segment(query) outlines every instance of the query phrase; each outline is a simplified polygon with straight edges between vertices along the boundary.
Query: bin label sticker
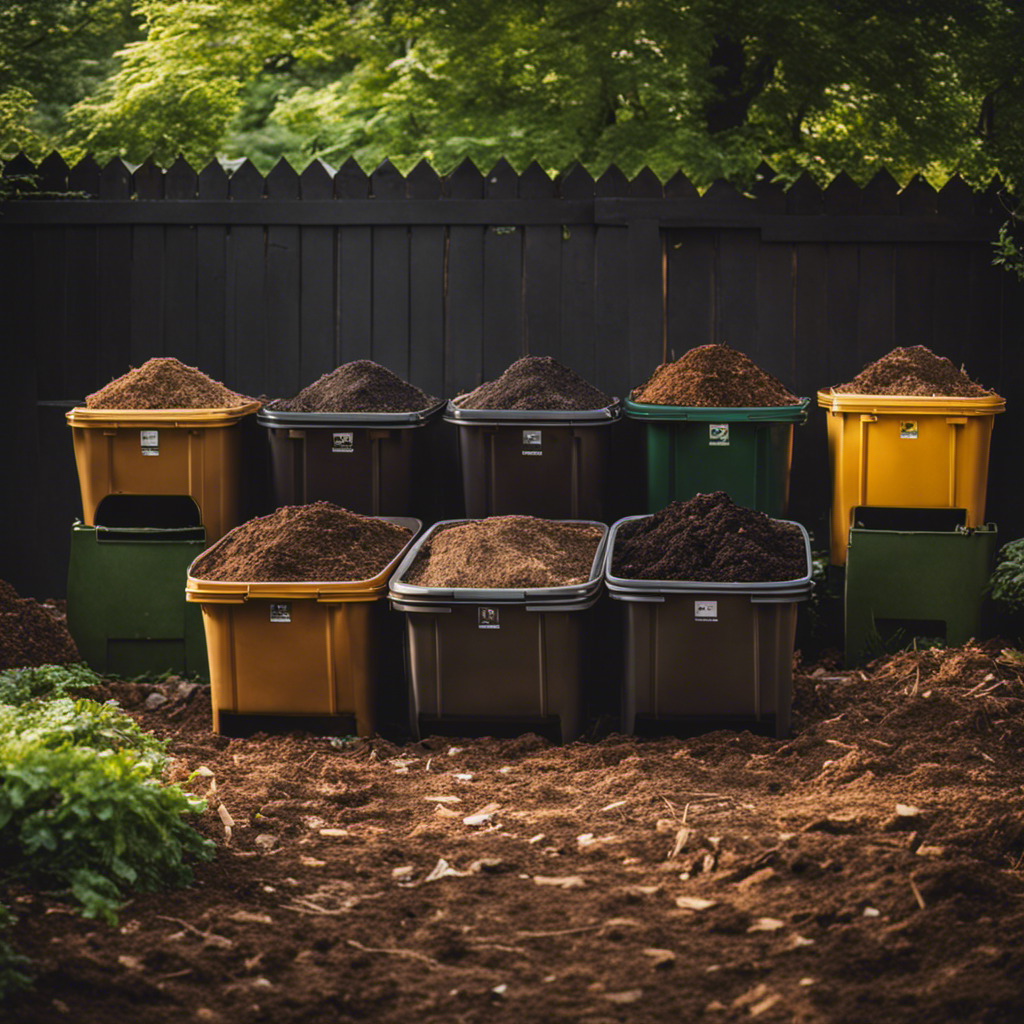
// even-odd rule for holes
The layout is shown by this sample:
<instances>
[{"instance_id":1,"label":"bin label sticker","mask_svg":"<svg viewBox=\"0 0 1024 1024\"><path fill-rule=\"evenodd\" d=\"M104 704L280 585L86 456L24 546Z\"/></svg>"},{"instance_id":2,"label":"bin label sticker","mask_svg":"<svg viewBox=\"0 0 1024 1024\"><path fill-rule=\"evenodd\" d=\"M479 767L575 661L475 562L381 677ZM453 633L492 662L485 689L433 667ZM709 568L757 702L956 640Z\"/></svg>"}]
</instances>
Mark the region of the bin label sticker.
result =
<instances>
[{"instance_id":1,"label":"bin label sticker","mask_svg":"<svg viewBox=\"0 0 1024 1024\"><path fill-rule=\"evenodd\" d=\"M290 602L270 602L270 622L291 622Z\"/></svg>"},{"instance_id":2,"label":"bin label sticker","mask_svg":"<svg viewBox=\"0 0 1024 1024\"><path fill-rule=\"evenodd\" d=\"M332 453L352 453L354 449L354 432L333 432Z\"/></svg>"},{"instance_id":3,"label":"bin label sticker","mask_svg":"<svg viewBox=\"0 0 1024 1024\"><path fill-rule=\"evenodd\" d=\"M159 430L140 430L140 438L141 454L144 456L159 456Z\"/></svg>"},{"instance_id":4,"label":"bin label sticker","mask_svg":"<svg viewBox=\"0 0 1024 1024\"><path fill-rule=\"evenodd\" d=\"M714 622L718 622L717 604L717 600L695 600L695 621Z\"/></svg>"},{"instance_id":5,"label":"bin label sticker","mask_svg":"<svg viewBox=\"0 0 1024 1024\"><path fill-rule=\"evenodd\" d=\"M522 455L527 456L541 456L542 452L541 448L542 444L542 431L538 430L523 430L522 435L522 444L523 446Z\"/></svg>"},{"instance_id":6,"label":"bin label sticker","mask_svg":"<svg viewBox=\"0 0 1024 1024\"><path fill-rule=\"evenodd\" d=\"M918 425L917 421L905 420L900 420L900 439L918 439Z\"/></svg>"},{"instance_id":7,"label":"bin label sticker","mask_svg":"<svg viewBox=\"0 0 1024 1024\"><path fill-rule=\"evenodd\" d=\"M498 609L493 607L478 607L478 627L482 629L500 629Z\"/></svg>"},{"instance_id":8,"label":"bin label sticker","mask_svg":"<svg viewBox=\"0 0 1024 1024\"><path fill-rule=\"evenodd\" d=\"M729 446L730 444L728 423L709 423L709 446Z\"/></svg>"}]
</instances>

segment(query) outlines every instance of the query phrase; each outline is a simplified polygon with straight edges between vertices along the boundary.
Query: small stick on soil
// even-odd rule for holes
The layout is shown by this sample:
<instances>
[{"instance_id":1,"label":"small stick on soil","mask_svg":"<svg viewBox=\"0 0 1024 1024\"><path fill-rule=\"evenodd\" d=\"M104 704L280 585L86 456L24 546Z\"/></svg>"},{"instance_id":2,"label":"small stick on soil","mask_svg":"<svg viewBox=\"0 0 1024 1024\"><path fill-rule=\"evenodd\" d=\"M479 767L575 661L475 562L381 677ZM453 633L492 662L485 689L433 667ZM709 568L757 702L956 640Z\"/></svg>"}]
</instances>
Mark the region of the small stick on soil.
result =
<instances>
[{"instance_id":1,"label":"small stick on soil","mask_svg":"<svg viewBox=\"0 0 1024 1024\"><path fill-rule=\"evenodd\" d=\"M557 936L581 933L599 929L604 927L604 923L599 923L586 926L552 931L538 931L534 932L520 931L516 933L517 937L524 938L535 938Z\"/></svg>"},{"instance_id":2,"label":"small stick on soil","mask_svg":"<svg viewBox=\"0 0 1024 1024\"><path fill-rule=\"evenodd\" d=\"M378 947L368 947L355 940L347 939L347 944L363 952L402 956L421 961L433 969L443 969L447 966L424 954L415 951Z\"/></svg>"},{"instance_id":3,"label":"small stick on soil","mask_svg":"<svg viewBox=\"0 0 1024 1024\"><path fill-rule=\"evenodd\" d=\"M666 797L662 796L662 799L666 804L674 820L678 820L677 817L675 808L673 804Z\"/></svg>"},{"instance_id":4,"label":"small stick on soil","mask_svg":"<svg viewBox=\"0 0 1024 1024\"><path fill-rule=\"evenodd\" d=\"M912 878L908 878L912 890L920 909L925 909L926 905L925 901L918 887Z\"/></svg>"}]
</instances>

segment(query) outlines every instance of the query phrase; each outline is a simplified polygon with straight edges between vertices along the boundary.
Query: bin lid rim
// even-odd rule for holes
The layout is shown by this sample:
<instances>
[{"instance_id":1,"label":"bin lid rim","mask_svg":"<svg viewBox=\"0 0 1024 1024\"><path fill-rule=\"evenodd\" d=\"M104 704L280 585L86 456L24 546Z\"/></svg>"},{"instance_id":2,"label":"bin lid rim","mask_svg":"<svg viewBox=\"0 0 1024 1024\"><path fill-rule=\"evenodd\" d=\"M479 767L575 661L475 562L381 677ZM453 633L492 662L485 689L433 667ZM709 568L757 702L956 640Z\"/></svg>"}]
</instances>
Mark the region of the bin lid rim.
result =
<instances>
[{"instance_id":1,"label":"bin lid rim","mask_svg":"<svg viewBox=\"0 0 1024 1024\"><path fill-rule=\"evenodd\" d=\"M551 587L527 588L506 588L430 587L406 583L402 579L418 556L424 544L440 528L481 520L462 518L439 521L422 534L406 552L405 556L389 581L391 596L402 599L431 598L451 602L480 604L490 602L506 601L556 599L570 598L581 591L599 588L603 580L603 568L609 532L607 524L589 520L560 519L550 521L565 524L599 527L603 532L596 549L588 580L582 583Z\"/></svg>"},{"instance_id":2,"label":"bin lid rim","mask_svg":"<svg viewBox=\"0 0 1024 1024\"><path fill-rule=\"evenodd\" d=\"M198 426L212 426L230 424L260 409L262 403L257 399L239 406L192 409L102 409L77 406L66 412L66 420L73 426L144 426L149 425L171 427L186 423Z\"/></svg>"},{"instance_id":3,"label":"bin lid rim","mask_svg":"<svg viewBox=\"0 0 1024 1024\"><path fill-rule=\"evenodd\" d=\"M834 391L828 388L817 391L817 402L820 407L836 412L869 412L874 411L898 413L902 411L934 412L940 413L948 409L955 414L980 415L999 413L1005 411L1006 399L996 394L970 398L953 396L915 396L877 395Z\"/></svg>"},{"instance_id":4,"label":"bin lid rim","mask_svg":"<svg viewBox=\"0 0 1024 1024\"><path fill-rule=\"evenodd\" d=\"M347 581L328 580L314 581L212 581L193 576L193 568L199 559L226 541L234 531L230 531L194 559L187 570L186 583L186 594L201 600L204 595L214 599L235 596L242 600L274 597L313 598L352 597L359 595L381 596L386 593L388 580L395 567L415 542L422 527L422 521L411 517L375 516L377 518L403 526L412 531L408 541L380 572L369 578Z\"/></svg>"},{"instance_id":5,"label":"bin lid rim","mask_svg":"<svg viewBox=\"0 0 1024 1024\"><path fill-rule=\"evenodd\" d=\"M613 524L610 530L605 556L605 582L609 591L628 592L683 593L703 593L750 594L763 595L775 593L782 594L809 592L813 587L813 559L808 532L804 526L796 521L780 519L774 521L798 527L804 540L808 571L805 576L780 581L754 582L647 580L632 579L615 576L612 571L613 556L619 528L626 523L651 517L652 513L625 517Z\"/></svg>"},{"instance_id":6,"label":"bin lid rim","mask_svg":"<svg viewBox=\"0 0 1024 1024\"><path fill-rule=\"evenodd\" d=\"M326 427L348 424L358 427L386 426L390 427L415 426L427 422L445 407L445 400L441 400L422 410L398 413L368 412L361 413L349 412L303 412L268 409L265 405L257 412L257 422L265 426L284 427L290 426L313 427L319 426Z\"/></svg>"},{"instance_id":7,"label":"bin lid rim","mask_svg":"<svg viewBox=\"0 0 1024 1024\"><path fill-rule=\"evenodd\" d=\"M629 398L624 401L624 409L628 417L641 419L692 421L702 422L722 420L732 422L753 421L796 422L805 417L806 410L812 400L808 397L802 397L797 403L783 406L707 406L701 407L669 405L636 402Z\"/></svg>"},{"instance_id":8,"label":"bin lid rim","mask_svg":"<svg viewBox=\"0 0 1024 1024\"><path fill-rule=\"evenodd\" d=\"M447 401L444 416L446 422L463 423L476 425L548 423L566 425L600 423L608 423L620 419L623 405L618 397L606 406L588 410L507 410L471 409L455 405L453 398Z\"/></svg>"}]
</instances>

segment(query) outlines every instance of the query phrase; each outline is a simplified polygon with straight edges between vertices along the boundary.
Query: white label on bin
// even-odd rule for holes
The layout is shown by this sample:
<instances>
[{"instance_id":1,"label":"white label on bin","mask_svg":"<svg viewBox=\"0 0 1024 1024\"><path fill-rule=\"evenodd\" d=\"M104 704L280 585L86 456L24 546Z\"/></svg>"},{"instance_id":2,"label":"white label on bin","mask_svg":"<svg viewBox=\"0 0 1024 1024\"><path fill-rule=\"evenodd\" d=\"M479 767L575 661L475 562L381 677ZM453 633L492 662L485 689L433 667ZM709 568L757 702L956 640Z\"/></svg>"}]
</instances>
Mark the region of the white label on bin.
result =
<instances>
[{"instance_id":1,"label":"white label on bin","mask_svg":"<svg viewBox=\"0 0 1024 1024\"><path fill-rule=\"evenodd\" d=\"M918 439L918 421L900 420L900 439Z\"/></svg>"},{"instance_id":2,"label":"white label on bin","mask_svg":"<svg viewBox=\"0 0 1024 1024\"><path fill-rule=\"evenodd\" d=\"M714 622L718 622L717 609L717 600L695 600L695 621Z\"/></svg>"},{"instance_id":3,"label":"white label on bin","mask_svg":"<svg viewBox=\"0 0 1024 1024\"><path fill-rule=\"evenodd\" d=\"M709 446L730 446L729 429L729 423L723 423L721 424L709 423Z\"/></svg>"},{"instance_id":4,"label":"white label on bin","mask_svg":"<svg viewBox=\"0 0 1024 1024\"><path fill-rule=\"evenodd\" d=\"M333 432L332 453L352 453L354 449L354 433L350 432Z\"/></svg>"},{"instance_id":5,"label":"white label on bin","mask_svg":"<svg viewBox=\"0 0 1024 1024\"><path fill-rule=\"evenodd\" d=\"M478 607L478 627L482 629L500 629L498 609L490 607Z\"/></svg>"},{"instance_id":6,"label":"white label on bin","mask_svg":"<svg viewBox=\"0 0 1024 1024\"><path fill-rule=\"evenodd\" d=\"M522 435L522 444L524 448L521 455L528 456L541 456L542 436L542 431L538 430L523 430Z\"/></svg>"},{"instance_id":7,"label":"white label on bin","mask_svg":"<svg viewBox=\"0 0 1024 1024\"><path fill-rule=\"evenodd\" d=\"M270 622L291 622L290 606L290 602L270 602Z\"/></svg>"},{"instance_id":8,"label":"white label on bin","mask_svg":"<svg viewBox=\"0 0 1024 1024\"><path fill-rule=\"evenodd\" d=\"M159 430L140 430L140 436L141 454L145 456L159 456Z\"/></svg>"}]
</instances>

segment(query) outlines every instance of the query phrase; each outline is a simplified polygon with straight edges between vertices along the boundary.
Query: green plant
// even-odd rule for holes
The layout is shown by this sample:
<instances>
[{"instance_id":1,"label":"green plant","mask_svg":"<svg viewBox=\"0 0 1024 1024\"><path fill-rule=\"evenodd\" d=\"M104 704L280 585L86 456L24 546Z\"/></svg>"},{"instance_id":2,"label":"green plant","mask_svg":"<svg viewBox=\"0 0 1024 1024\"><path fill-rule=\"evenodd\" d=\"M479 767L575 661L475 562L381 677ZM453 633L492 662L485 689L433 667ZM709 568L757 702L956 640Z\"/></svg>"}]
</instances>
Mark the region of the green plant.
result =
<instances>
[{"instance_id":1,"label":"green plant","mask_svg":"<svg viewBox=\"0 0 1024 1024\"><path fill-rule=\"evenodd\" d=\"M993 260L993 265L1000 266L1024 280L1024 245L1016 236L1012 219L1003 224L1000 228L997 240L992 244L996 254Z\"/></svg>"},{"instance_id":2,"label":"green plant","mask_svg":"<svg viewBox=\"0 0 1024 1024\"><path fill-rule=\"evenodd\" d=\"M0 904L0 1002L8 995L31 986L31 980L23 970L30 963L27 958L15 952L3 934L13 923L13 917L8 908Z\"/></svg>"},{"instance_id":3,"label":"green plant","mask_svg":"<svg viewBox=\"0 0 1024 1024\"><path fill-rule=\"evenodd\" d=\"M988 586L991 598L1001 611L1011 616L1018 617L1024 612L1024 537L1002 545L997 555L995 567L990 577Z\"/></svg>"},{"instance_id":4,"label":"green plant","mask_svg":"<svg viewBox=\"0 0 1024 1024\"><path fill-rule=\"evenodd\" d=\"M100 677L83 663L64 665L44 665L39 667L13 669L0 672L0 705L20 705L34 698L67 696L70 691L97 685L101 682Z\"/></svg>"}]
</instances>

